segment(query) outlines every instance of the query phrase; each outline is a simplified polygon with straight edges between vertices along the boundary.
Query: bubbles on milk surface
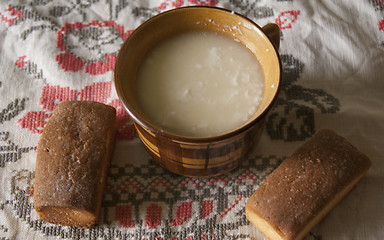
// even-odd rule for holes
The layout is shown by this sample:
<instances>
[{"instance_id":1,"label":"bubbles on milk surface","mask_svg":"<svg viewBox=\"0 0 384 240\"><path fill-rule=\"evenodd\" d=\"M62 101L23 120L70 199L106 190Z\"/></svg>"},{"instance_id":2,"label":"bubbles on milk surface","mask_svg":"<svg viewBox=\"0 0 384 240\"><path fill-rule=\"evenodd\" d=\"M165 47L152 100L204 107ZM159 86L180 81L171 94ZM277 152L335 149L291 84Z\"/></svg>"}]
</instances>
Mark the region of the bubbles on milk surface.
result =
<instances>
[{"instance_id":1,"label":"bubbles on milk surface","mask_svg":"<svg viewBox=\"0 0 384 240\"><path fill-rule=\"evenodd\" d=\"M219 34L206 32L193 32L179 35L162 42L148 54L140 67L137 77L137 89L138 99L142 109L155 125L159 125L165 130L181 135L195 137L206 137L225 133L242 125L254 114L262 98L264 83L264 78L260 63L256 58L245 46L231 38Z\"/></svg>"}]
</instances>

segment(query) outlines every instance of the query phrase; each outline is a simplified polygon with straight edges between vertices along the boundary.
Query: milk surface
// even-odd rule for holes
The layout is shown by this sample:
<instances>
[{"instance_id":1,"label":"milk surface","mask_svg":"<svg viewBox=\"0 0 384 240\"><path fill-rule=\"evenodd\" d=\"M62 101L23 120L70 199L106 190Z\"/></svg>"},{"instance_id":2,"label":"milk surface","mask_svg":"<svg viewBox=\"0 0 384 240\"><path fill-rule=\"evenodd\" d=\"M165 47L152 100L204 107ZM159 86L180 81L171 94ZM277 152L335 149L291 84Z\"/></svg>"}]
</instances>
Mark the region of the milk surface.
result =
<instances>
[{"instance_id":1,"label":"milk surface","mask_svg":"<svg viewBox=\"0 0 384 240\"><path fill-rule=\"evenodd\" d=\"M137 77L137 91L139 103L145 113L153 123L165 130L179 135L193 137L205 137L223 134L239 127L249 119L255 112L262 98L264 83L264 78L260 63L252 53L243 45L233 39L217 33L201 32L194 32L182 34L162 42L148 54L139 69Z\"/></svg>"}]
</instances>

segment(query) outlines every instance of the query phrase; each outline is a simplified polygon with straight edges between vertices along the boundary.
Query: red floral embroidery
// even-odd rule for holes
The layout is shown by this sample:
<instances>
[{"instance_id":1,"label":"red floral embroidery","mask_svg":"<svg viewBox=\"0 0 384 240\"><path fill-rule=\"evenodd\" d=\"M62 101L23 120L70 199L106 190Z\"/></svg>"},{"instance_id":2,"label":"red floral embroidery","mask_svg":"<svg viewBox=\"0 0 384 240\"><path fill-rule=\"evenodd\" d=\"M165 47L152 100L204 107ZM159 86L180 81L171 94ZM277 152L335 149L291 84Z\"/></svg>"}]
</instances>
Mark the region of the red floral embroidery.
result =
<instances>
[{"instance_id":1,"label":"red floral embroidery","mask_svg":"<svg viewBox=\"0 0 384 240\"><path fill-rule=\"evenodd\" d=\"M176 213L176 219L172 220L172 224L173 226L177 226L181 225L186 221L191 218L191 214L192 204L191 202L184 202L177 206Z\"/></svg>"},{"instance_id":2,"label":"red floral embroidery","mask_svg":"<svg viewBox=\"0 0 384 240\"><path fill-rule=\"evenodd\" d=\"M160 4L157 8L159 10L164 10L172 8L178 8L183 6L184 4L184 0L166 0ZM192 4L200 6L213 6L217 5L218 1L219 0L188 0L189 3Z\"/></svg>"},{"instance_id":3,"label":"red floral embroidery","mask_svg":"<svg viewBox=\"0 0 384 240\"><path fill-rule=\"evenodd\" d=\"M146 210L145 221L145 225L149 227L150 229L154 229L155 228L161 224L161 207L155 204L151 204Z\"/></svg>"},{"instance_id":4,"label":"red floral embroidery","mask_svg":"<svg viewBox=\"0 0 384 240\"><path fill-rule=\"evenodd\" d=\"M141 188L131 181L129 181L129 182L121 187L122 190L127 190L131 187L136 191L142 191Z\"/></svg>"},{"instance_id":5,"label":"red floral embroidery","mask_svg":"<svg viewBox=\"0 0 384 240\"><path fill-rule=\"evenodd\" d=\"M182 182L180 186L181 188L185 188L187 186L191 184L195 187L198 187L199 185L199 183L195 181L195 180L191 178L187 178L186 180Z\"/></svg>"},{"instance_id":6,"label":"red floral embroidery","mask_svg":"<svg viewBox=\"0 0 384 240\"><path fill-rule=\"evenodd\" d=\"M134 30L129 30L124 33L124 28L113 21L92 21L91 23L85 24L77 22L73 24L66 23L57 33L57 40L56 44L58 49L63 52L56 55L55 60L64 71L69 71L76 72L81 70L85 65L85 72L91 75L96 75L103 74L114 69L115 63L117 57L115 52L119 49L116 47L121 45L119 44L114 44L117 46L109 46L114 43L116 38L120 38L124 42ZM103 53L107 48L109 51L114 50L114 52L105 55L98 59L92 59L92 57L98 57L99 52L95 50L103 48ZM77 42L72 46L68 40L70 37L77 38L79 42ZM98 35L96 41L93 41L93 35ZM84 39L88 39L86 43L82 44L81 43ZM75 54L76 50L83 53Z\"/></svg>"},{"instance_id":7,"label":"red floral embroidery","mask_svg":"<svg viewBox=\"0 0 384 240\"><path fill-rule=\"evenodd\" d=\"M112 54L111 55L105 56L104 55L103 60L100 60L95 63L90 64L86 66L85 71L85 72L90 74L91 75L95 75L102 74L108 71L113 71L115 66L116 59L117 59L116 55Z\"/></svg>"},{"instance_id":8,"label":"red floral embroidery","mask_svg":"<svg viewBox=\"0 0 384 240\"><path fill-rule=\"evenodd\" d=\"M192 204L191 200L186 202L182 202L177 205L174 217L171 222L171 226L181 226L187 221L192 218L193 214L197 213L192 211ZM150 229L154 229L161 225L162 217L162 207L155 203L151 203L150 205L146 207L145 214L145 226ZM116 207L115 215L115 219L120 223L122 227L129 228L135 227L135 221L132 214L132 206L128 204L126 205L120 205ZM203 220L207 218L212 215L214 209L214 204L216 200L211 199L209 200L205 200L201 202L200 211L201 214L200 217ZM242 195L237 195L237 198L233 200L233 203L219 214L219 217L222 218L238 205L242 199ZM205 234L201 234L201 239L209 238L209 235ZM135 190L140 191L142 190L139 187ZM210 237L215 237L215 235L211 233ZM131 186L132 184L128 182L127 186ZM158 239L162 239L161 237L157 237ZM193 239L191 235L189 238ZM124 187L125 190L128 187Z\"/></svg>"},{"instance_id":9,"label":"red floral embroidery","mask_svg":"<svg viewBox=\"0 0 384 240\"><path fill-rule=\"evenodd\" d=\"M27 61L25 61L26 56L23 56L19 57L19 59L15 62L15 66L19 68L20 68L24 67L27 63Z\"/></svg>"},{"instance_id":10,"label":"red floral embroidery","mask_svg":"<svg viewBox=\"0 0 384 240\"><path fill-rule=\"evenodd\" d=\"M247 179L251 180L253 182L257 182L257 179L256 179L251 175L248 173L246 173L241 176L239 178L237 182L240 183Z\"/></svg>"},{"instance_id":11,"label":"red floral embroidery","mask_svg":"<svg viewBox=\"0 0 384 240\"><path fill-rule=\"evenodd\" d=\"M238 195L238 199L237 200L236 199L234 203L218 216L222 217L221 218L224 216L236 206L241 200L242 199L242 195Z\"/></svg>"},{"instance_id":12,"label":"red floral embroidery","mask_svg":"<svg viewBox=\"0 0 384 240\"><path fill-rule=\"evenodd\" d=\"M87 86L82 89L79 94L79 100L82 101L95 101L103 103L107 103L107 99L110 97L111 89L111 82L101 82L97 83L92 83L92 85L91 86Z\"/></svg>"},{"instance_id":13,"label":"red floral embroidery","mask_svg":"<svg viewBox=\"0 0 384 240\"><path fill-rule=\"evenodd\" d=\"M384 17L382 20L378 22L378 26L380 31L384 31Z\"/></svg>"},{"instance_id":14,"label":"red floral embroidery","mask_svg":"<svg viewBox=\"0 0 384 240\"><path fill-rule=\"evenodd\" d=\"M166 0L157 7L160 10L164 10L168 8L168 7L177 8L181 7L184 3L184 1L182 0Z\"/></svg>"},{"instance_id":15,"label":"red floral embroidery","mask_svg":"<svg viewBox=\"0 0 384 240\"><path fill-rule=\"evenodd\" d=\"M280 29L287 29L292 27L292 25L291 24L296 21L298 16L300 13L300 11L298 10L296 11L289 11L281 12L275 20L276 24L279 25Z\"/></svg>"},{"instance_id":16,"label":"red floral embroidery","mask_svg":"<svg viewBox=\"0 0 384 240\"><path fill-rule=\"evenodd\" d=\"M72 90L68 87L62 88L59 86L51 86L48 84L43 87L40 99L40 103L45 110L52 112L58 103L64 101L71 101L76 100L77 97L79 93L75 90Z\"/></svg>"},{"instance_id":17,"label":"red floral embroidery","mask_svg":"<svg viewBox=\"0 0 384 240\"><path fill-rule=\"evenodd\" d=\"M77 58L70 53L61 53L55 57L55 59L60 65L62 70L76 72L82 69L85 64L85 62L80 59Z\"/></svg>"},{"instance_id":18,"label":"red floral embroidery","mask_svg":"<svg viewBox=\"0 0 384 240\"><path fill-rule=\"evenodd\" d=\"M150 186L150 189L157 189L155 188L159 189L161 186L165 188L163 189L168 189L171 187L165 182L164 182L162 178L158 178L153 184L154 185Z\"/></svg>"},{"instance_id":19,"label":"red floral embroidery","mask_svg":"<svg viewBox=\"0 0 384 240\"><path fill-rule=\"evenodd\" d=\"M44 112L28 112L24 117L18 120L18 122L22 128L27 128L33 133L42 133L43 129L47 121L51 114L48 114Z\"/></svg>"},{"instance_id":20,"label":"red floral embroidery","mask_svg":"<svg viewBox=\"0 0 384 240\"><path fill-rule=\"evenodd\" d=\"M205 239L209 238L209 235L207 234L202 234L201 237L203 239ZM214 238L215 238L215 234L211 234L211 237Z\"/></svg>"},{"instance_id":21,"label":"red floral embroidery","mask_svg":"<svg viewBox=\"0 0 384 240\"><path fill-rule=\"evenodd\" d=\"M3 12L5 13L0 13L0 16L1 20L11 25L12 24L18 19L22 17L23 17L24 13L19 10L17 10L10 5L9 5L7 9Z\"/></svg>"},{"instance_id":22,"label":"red floral embroidery","mask_svg":"<svg viewBox=\"0 0 384 240\"><path fill-rule=\"evenodd\" d=\"M70 87L51 86L47 84L43 87L40 98L40 104L42 105L43 111L37 112L29 112L22 118L18 120L18 122L22 128L26 128L33 133L41 133L44 126L47 120L52 113L57 104L63 101L71 101L75 100L86 101L95 101L110 105L116 108L117 123L118 129L117 134L117 138L126 140L133 139L136 135L135 129L128 114L125 110L120 101L116 99L111 101L110 103L107 102L111 92L111 82L100 82L98 83L93 83L89 86L85 87L79 91L68 88ZM17 64L23 61L20 57Z\"/></svg>"},{"instance_id":23,"label":"red floral embroidery","mask_svg":"<svg viewBox=\"0 0 384 240\"><path fill-rule=\"evenodd\" d=\"M133 228L135 225L134 221L132 219L131 206L129 205L118 205L120 206L116 206L115 217L116 220L118 220L122 227L129 228Z\"/></svg>"},{"instance_id":24,"label":"red floral embroidery","mask_svg":"<svg viewBox=\"0 0 384 240\"><path fill-rule=\"evenodd\" d=\"M189 0L190 3L200 6L213 6L217 5L218 1L219 0Z\"/></svg>"},{"instance_id":25,"label":"red floral embroidery","mask_svg":"<svg viewBox=\"0 0 384 240\"><path fill-rule=\"evenodd\" d=\"M209 182L209 185L212 185L219 181L226 185L228 184L228 181L219 176L214 178Z\"/></svg>"},{"instance_id":26,"label":"red floral embroidery","mask_svg":"<svg viewBox=\"0 0 384 240\"><path fill-rule=\"evenodd\" d=\"M202 214L201 219L205 219L211 212L212 214L213 208L213 200L207 200L202 202Z\"/></svg>"}]
</instances>

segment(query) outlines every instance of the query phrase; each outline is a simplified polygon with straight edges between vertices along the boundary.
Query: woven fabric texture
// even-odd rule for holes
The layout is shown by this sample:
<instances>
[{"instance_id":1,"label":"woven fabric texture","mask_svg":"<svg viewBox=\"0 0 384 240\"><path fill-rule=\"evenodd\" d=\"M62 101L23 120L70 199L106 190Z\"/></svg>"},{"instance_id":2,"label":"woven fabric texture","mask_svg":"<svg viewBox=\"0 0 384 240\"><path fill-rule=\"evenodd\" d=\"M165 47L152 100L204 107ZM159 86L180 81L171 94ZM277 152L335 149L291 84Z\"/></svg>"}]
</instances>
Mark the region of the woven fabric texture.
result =
<instances>
[{"instance_id":1,"label":"woven fabric texture","mask_svg":"<svg viewBox=\"0 0 384 240\"><path fill-rule=\"evenodd\" d=\"M372 160L373 165L369 172L347 197L316 226L305 239L384 239L384 152L384 0L345 1L255 0L120 0L61 1L56 0L0 1L0 239L127 239L150 240L243 239L265 239L245 217L245 202L269 174L297 148L322 128L330 128L348 139ZM275 22L281 29L280 55L283 73L281 90L276 103L267 116L264 131L260 141L249 158L238 168L222 176L201 179L179 176L164 169L150 157L139 140L131 119L118 99L113 82L113 73L118 52L122 44L142 22L162 12L175 8L196 5L221 7L243 14L261 26ZM92 229L81 229L50 224L40 220L33 207L34 176L37 144L45 124L58 103L71 100L87 100L100 102L116 107L118 128L116 145L101 211L100 223Z\"/></svg>"}]
</instances>

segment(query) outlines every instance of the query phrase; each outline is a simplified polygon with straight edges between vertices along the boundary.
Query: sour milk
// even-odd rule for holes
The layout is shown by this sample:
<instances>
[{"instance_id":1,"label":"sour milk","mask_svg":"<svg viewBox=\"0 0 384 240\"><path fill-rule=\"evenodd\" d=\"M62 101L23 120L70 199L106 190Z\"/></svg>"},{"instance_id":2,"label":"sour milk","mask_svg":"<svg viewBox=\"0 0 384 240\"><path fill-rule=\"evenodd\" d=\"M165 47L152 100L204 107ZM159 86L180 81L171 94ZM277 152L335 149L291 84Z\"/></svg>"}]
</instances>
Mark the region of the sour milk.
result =
<instances>
[{"instance_id":1,"label":"sour milk","mask_svg":"<svg viewBox=\"0 0 384 240\"><path fill-rule=\"evenodd\" d=\"M263 71L260 64L254 55L242 44L229 37L217 33L201 32L194 32L182 34L162 42L158 45L147 55L139 69L137 77L137 96L141 108L153 123L165 130L179 135L193 137L206 137L223 134L239 127L247 121L255 112L262 98L264 83Z\"/></svg>"}]
</instances>

